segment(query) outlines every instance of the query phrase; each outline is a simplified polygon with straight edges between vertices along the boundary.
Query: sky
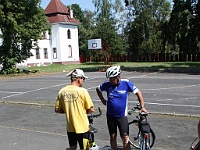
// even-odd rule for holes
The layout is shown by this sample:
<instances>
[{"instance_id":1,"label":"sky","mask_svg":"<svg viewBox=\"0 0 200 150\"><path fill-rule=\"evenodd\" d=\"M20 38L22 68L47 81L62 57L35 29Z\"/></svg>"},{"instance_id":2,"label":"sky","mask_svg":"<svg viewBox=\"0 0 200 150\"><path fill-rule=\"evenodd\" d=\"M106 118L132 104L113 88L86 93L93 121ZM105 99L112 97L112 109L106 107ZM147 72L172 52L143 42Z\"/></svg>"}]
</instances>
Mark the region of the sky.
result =
<instances>
[{"instance_id":1,"label":"sky","mask_svg":"<svg viewBox=\"0 0 200 150\"><path fill-rule=\"evenodd\" d=\"M92 0L60 0L63 4L67 6L68 5L74 4L78 4L82 10L86 10L85 9L93 11L95 10L95 8L92 2ZM41 6L45 9L50 2L52 0L41 0ZM168 0L168 1L172 3L172 0ZM121 1L124 2L124 1L125 0Z\"/></svg>"},{"instance_id":2,"label":"sky","mask_svg":"<svg viewBox=\"0 0 200 150\"><path fill-rule=\"evenodd\" d=\"M60 0L63 4L67 6L68 5L74 4L78 4L82 10L86 10L85 9L89 10L94 11L94 6L92 2L92 0ZM41 6L45 9L50 2L52 0L41 0Z\"/></svg>"}]
</instances>

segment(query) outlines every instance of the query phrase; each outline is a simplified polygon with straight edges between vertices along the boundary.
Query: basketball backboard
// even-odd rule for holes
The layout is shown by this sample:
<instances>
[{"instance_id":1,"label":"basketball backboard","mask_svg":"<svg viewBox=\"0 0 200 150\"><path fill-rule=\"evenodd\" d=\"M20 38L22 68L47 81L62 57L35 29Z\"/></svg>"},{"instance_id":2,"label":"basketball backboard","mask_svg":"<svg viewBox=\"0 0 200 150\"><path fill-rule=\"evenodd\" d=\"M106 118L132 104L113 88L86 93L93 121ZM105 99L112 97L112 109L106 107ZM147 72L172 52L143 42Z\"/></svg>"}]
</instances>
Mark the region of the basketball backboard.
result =
<instances>
[{"instance_id":1,"label":"basketball backboard","mask_svg":"<svg viewBox=\"0 0 200 150\"><path fill-rule=\"evenodd\" d=\"M88 41L88 49L93 50L91 49L95 50L99 50L98 49L100 50L102 47L101 39L91 39L89 40Z\"/></svg>"}]
</instances>

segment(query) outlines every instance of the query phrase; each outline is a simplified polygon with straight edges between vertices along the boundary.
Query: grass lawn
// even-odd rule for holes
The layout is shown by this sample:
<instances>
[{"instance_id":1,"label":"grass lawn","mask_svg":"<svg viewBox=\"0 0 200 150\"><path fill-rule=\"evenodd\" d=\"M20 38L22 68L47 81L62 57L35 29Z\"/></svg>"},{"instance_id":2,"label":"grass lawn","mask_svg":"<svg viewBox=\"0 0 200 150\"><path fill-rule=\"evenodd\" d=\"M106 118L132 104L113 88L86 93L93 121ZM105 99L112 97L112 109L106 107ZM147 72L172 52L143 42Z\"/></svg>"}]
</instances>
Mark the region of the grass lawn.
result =
<instances>
[{"instance_id":1,"label":"grass lawn","mask_svg":"<svg viewBox=\"0 0 200 150\"><path fill-rule=\"evenodd\" d=\"M79 68L84 70L85 71L102 71L106 70L109 66L116 65L120 65L122 70L127 71L132 71L151 72L155 72L160 71L178 73L190 73L199 74L200 72L200 62L166 62L168 63L162 62L142 62L144 63L138 62L119 62L111 63L110 65L106 65L102 62L103 63L90 63L74 64L62 65L58 64L54 64L47 66L35 67L31 67L27 69L38 69L40 73L41 72L55 72L70 71L76 68Z\"/></svg>"},{"instance_id":2,"label":"grass lawn","mask_svg":"<svg viewBox=\"0 0 200 150\"><path fill-rule=\"evenodd\" d=\"M102 61L101 63L97 63L91 62L91 63L71 64L64 65L60 64L53 64L46 66L34 67L20 68L21 73L13 75L9 75L7 76L9 77L14 76L19 76L37 74L47 74L51 73L68 72L76 68L82 69L86 72L93 71L105 71L109 66L116 65L120 65L123 72L124 71L129 71L148 72L159 72L178 73L184 73L198 75L200 74L200 62L113 62L108 65L105 65ZM39 71L35 73L28 72L30 73L24 72L23 73L23 69L28 70L34 72L34 70L35 70ZM7 77L1 75L0 77Z\"/></svg>"}]
</instances>

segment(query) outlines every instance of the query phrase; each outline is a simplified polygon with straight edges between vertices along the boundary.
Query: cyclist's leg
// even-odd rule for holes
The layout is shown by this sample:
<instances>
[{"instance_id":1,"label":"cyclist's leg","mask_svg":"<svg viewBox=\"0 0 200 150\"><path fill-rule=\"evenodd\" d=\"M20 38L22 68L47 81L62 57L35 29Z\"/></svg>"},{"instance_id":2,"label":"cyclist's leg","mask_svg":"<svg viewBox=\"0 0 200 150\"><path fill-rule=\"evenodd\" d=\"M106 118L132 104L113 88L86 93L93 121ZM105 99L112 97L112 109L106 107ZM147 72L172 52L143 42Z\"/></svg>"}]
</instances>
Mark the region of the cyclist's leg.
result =
<instances>
[{"instance_id":1,"label":"cyclist's leg","mask_svg":"<svg viewBox=\"0 0 200 150\"><path fill-rule=\"evenodd\" d=\"M117 140L116 140L117 138L117 134L110 134L110 141L111 149L113 150L117 150Z\"/></svg>"},{"instance_id":2,"label":"cyclist's leg","mask_svg":"<svg viewBox=\"0 0 200 150\"><path fill-rule=\"evenodd\" d=\"M129 150L130 148L129 140L129 136L127 135L125 136L121 136L123 143L123 149L125 150Z\"/></svg>"},{"instance_id":3,"label":"cyclist's leg","mask_svg":"<svg viewBox=\"0 0 200 150\"><path fill-rule=\"evenodd\" d=\"M70 145L69 149L72 150L76 150L77 148L77 140L76 133L74 132L67 132L69 143L69 147Z\"/></svg>"},{"instance_id":4,"label":"cyclist's leg","mask_svg":"<svg viewBox=\"0 0 200 150\"><path fill-rule=\"evenodd\" d=\"M110 136L110 142L111 148L112 150L116 150L117 148L117 139L116 141L117 137L117 123L114 117L111 117L107 115L107 123Z\"/></svg>"},{"instance_id":5,"label":"cyclist's leg","mask_svg":"<svg viewBox=\"0 0 200 150\"><path fill-rule=\"evenodd\" d=\"M129 126L127 117L120 117L118 120L118 125L120 133L121 139L122 137L123 145L123 149L125 150L129 150L130 149L129 138Z\"/></svg>"},{"instance_id":6,"label":"cyclist's leg","mask_svg":"<svg viewBox=\"0 0 200 150\"><path fill-rule=\"evenodd\" d=\"M77 140L79 144L80 149L83 150L84 150L83 138L86 136L88 137L89 136L89 132L85 132L87 133L76 134L77 136Z\"/></svg>"}]
</instances>

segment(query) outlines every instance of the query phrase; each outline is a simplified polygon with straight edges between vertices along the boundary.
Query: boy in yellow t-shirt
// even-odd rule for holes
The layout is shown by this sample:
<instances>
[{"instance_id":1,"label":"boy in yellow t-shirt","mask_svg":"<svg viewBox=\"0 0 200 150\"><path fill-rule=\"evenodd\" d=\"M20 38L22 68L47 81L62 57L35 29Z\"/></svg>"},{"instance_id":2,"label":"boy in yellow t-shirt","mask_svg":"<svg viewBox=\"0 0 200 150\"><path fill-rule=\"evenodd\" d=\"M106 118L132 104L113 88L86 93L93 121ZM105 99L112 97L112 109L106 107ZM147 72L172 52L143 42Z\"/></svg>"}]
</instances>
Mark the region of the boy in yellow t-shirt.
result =
<instances>
[{"instance_id":1,"label":"boy in yellow t-shirt","mask_svg":"<svg viewBox=\"0 0 200 150\"><path fill-rule=\"evenodd\" d=\"M70 149L70 150L77 149L77 143L79 143L79 145L80 149L84 149L83 144L83 135L89 131L89 122L87 116L87 114L91 114L94 110L94 106L90 96L88 92L85 88L82 87L83 84L85 79L88 78L84 74L83 70L79 69L75 69L66 75L71 77L71 84L64 87L59 91L58 96L56 101L55 110L56 113L65 113L66 117L67 127L67 133L69 141Z\"/></svg>"}]
</instances>

